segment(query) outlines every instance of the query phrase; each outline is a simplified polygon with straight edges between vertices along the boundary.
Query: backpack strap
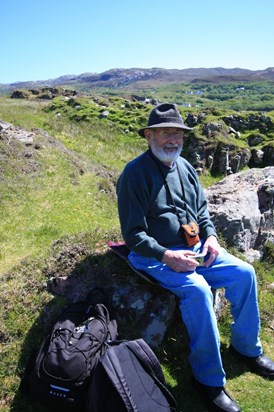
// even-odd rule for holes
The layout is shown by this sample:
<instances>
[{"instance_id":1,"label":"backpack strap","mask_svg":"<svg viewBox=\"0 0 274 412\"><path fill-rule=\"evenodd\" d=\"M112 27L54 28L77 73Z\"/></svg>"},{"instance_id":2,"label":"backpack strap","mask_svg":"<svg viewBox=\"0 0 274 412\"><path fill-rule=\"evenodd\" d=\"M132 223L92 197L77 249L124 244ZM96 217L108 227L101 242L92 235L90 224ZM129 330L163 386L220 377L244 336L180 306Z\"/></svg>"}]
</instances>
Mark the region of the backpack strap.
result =
<instances>
[{"instance_id":1,"label":"backpack strap","mask_svg":"<svg viewBox=\"0 0 274 412\"><path fill-rule=\"evenodd\" d=\"M176 400L167 388L163 372L158 359L155 354L146 342L142 339L135 339L137 340L127 341L126 343L127 347L132 351L146 370L149 371L155 382L159 386L169 402L174 411L177 405Z\"/></svg>"},{"instance_id":2,"label":"backpack strap","mask_svg":"<svg viewBox=\"0 0 274 412\"><path fill-rule=\"evenodd\" d=\"M141 362L144 366L148 367L150 371L151 372L156 375L157 379L158 379L163 383L165 383L165 379L159 362L156 356L152 350L146 342L142 339L138 339L134 340L125 342L127 346L135 355Z\"/></svg>"},{"instance_id":3,"label":"backpack strap","mask_svg":"<svg viewBox=\"0 0 274 412\"><path fill-rule=\"evenodd\" d=\"M128 356L128 351L121 350L124 344L123 341L120 345L112 346L106 351L99 361L100 365L101 364L122 400L125 407L125 411L130 412L140 412L133 398L130 390L128 387L120 361L122 356L124 361Z\"/></svg>"},{"instance_id":4,"label":"backpack strap","mask_svg":"<svg viewBox=\"0 0 274 412\"><path fill-rule=\"evenodd\" d=\"M119 342L116 346L114 341L109 349L104 353L99 362L102 366L119 394L123 400L127 412L140 412L139 405L136 405L136 399L132 395L132 389L134 392L135 385L127 381L127 379L131 379L135 375L137 380L138 373L136 376L137 370L132 362L131 358L135 358L137 363L139 363L143 369L150 377L154 383L159 389L165 399L166 405L162 410L176 412L176 401L165 385L165 380L159 361L154 353L143 339L136 339L138 340ZM148 396L155 396L155 392L153 395L148 392ZM155 400L154 406L157 407L157 400ZM143 390L146 390L145 386ZM159 406L160 409L161 400Z\"/></svg>"}]
</instances>

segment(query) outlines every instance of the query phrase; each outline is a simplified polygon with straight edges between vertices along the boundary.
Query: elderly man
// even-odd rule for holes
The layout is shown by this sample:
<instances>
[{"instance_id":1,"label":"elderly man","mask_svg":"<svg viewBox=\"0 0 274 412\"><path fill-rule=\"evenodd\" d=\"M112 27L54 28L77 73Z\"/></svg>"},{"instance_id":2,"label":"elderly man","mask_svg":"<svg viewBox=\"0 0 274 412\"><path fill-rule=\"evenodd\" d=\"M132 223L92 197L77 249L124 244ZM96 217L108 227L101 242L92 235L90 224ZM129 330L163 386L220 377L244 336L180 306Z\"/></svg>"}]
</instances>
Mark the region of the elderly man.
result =
<instances>
[{"instance_id":1,"label":"elderly man","mask_svg":"<svg viewBox=\"0 0 274 412\"><path fill-rule=\"evenodd\" d=\"M260 324L257 297L256 275L252 266L230 254L220 247L214 225L210 219L203 190L194 169L180 154L183 147L184 133L190 130L184 123L175 104L162 103L152 109L147 126L139 130L139 134L147 140L148 150L127 164L120 177L117 186L118 206L122 235L130 250L129 259L135 269L144 271L157 280L160 285L178 296L182 318L187 328L190 339L190 352L189 359L195 384L209 410L233 412L240 411L238 404L225 390L226 377L221 358L219 332L213 306L213 297L210 289L224 288L226 297L230 303L233 320L231 327L231 350L233 354L247 363L252 370L264 377L274 379L274 364L263 352L259 336ZM202 255L202 261L196 257L197 253Z\"/></svg>"}]
</instances>

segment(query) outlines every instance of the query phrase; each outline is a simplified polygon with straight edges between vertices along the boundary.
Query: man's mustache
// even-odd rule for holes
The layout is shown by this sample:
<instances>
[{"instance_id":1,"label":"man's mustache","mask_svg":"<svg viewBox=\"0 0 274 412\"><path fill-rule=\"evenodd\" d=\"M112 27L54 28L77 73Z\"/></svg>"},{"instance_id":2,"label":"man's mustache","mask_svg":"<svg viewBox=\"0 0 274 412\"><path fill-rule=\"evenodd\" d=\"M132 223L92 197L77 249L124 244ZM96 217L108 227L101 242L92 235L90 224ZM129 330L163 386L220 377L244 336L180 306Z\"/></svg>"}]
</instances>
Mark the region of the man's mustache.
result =
<instances>
[{"instance_id":1,"label":"man's mustache","mask_svg":"<svg viewBox=\"0 0 274 412\"><path fill-rule=\"evenodd\" d=\"M165 148L169 148L167 149L173 148L178 149L180 146L177 144L173 144L169 143L171 144L166 144L162 147Z\"/></svg>"}]
</instances>

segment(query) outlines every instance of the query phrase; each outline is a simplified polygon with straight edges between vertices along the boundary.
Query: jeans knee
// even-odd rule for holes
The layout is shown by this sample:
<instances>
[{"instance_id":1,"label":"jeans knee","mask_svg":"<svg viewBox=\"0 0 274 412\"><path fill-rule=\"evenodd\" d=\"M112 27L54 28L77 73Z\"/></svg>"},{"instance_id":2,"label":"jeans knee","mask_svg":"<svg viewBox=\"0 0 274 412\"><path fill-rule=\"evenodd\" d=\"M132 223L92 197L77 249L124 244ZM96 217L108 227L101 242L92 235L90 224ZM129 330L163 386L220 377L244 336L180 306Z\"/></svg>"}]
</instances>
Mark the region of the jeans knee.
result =
<instances>
[{"instance_id":1,"label":"jeans knee","mask_svg":"<svg viewBox=\"0 0 274 412\"><path fill-rule=\"evenodd\" d=\"M256 273L254 267L248 263L245 262L243 266L240 269L240 278L242 285L244 282L247 286L254 285L252 284L256 283Z\"/></svg>"}]
</instances>

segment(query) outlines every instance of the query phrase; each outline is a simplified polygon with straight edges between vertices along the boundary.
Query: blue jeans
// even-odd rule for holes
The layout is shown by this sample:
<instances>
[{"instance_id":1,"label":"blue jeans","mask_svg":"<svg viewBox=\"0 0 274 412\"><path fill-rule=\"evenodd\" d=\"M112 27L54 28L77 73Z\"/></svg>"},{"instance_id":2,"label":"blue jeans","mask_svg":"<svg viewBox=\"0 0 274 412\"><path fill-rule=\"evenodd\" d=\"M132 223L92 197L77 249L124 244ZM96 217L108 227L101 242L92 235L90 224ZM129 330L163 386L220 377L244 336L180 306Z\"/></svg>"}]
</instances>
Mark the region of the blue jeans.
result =
<instances>
[{"instance_id":1,"label":"blue jeans","mask_svg":"<svg viewBox=\"0 0 274 412\"><path fill-rule=\"evenodd\" d=\"M190 351L189 360L194 377L200 382L209 386L224 386L226 381L225 372L223 368L220 350L220 340L217 322L213 306L213 297L211 289L224 288L226 298L230 303L230 308L233 321L231 325L231 344L241 354L252 357L259 356L262 352L261 342L259 337L260 327L259 311L258 307L256 275L253 266L231 255L222 248L216 260L208 267L200 266L191 272L176 272L156 259L143 257L133 252L129 253L129 261L138 270L143 270L157 280L161 286L178 296L182 319L187 328L190 339ZM172 250L185 249L201 252L202 242L191 248L179 247Z\"/></svg>"}]
</instances>

